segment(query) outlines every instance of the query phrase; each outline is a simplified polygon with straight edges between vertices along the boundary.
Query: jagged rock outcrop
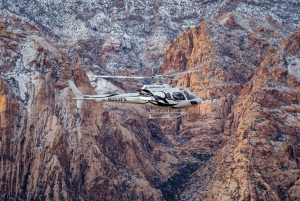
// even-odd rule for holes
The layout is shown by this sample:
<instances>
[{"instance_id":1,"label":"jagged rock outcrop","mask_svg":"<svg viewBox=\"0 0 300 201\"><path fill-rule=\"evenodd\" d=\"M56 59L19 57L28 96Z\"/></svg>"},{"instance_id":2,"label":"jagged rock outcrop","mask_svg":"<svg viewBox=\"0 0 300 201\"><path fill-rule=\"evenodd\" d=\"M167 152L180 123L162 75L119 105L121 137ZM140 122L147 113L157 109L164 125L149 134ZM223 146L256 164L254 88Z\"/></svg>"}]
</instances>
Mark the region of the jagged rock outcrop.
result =
<instances>
[{"instance_id":1,"label":"jagged rock outcrop","mask_svg":"<svg viewBox=\"0 0 300 201\"><path fill-rule=\"evenodd\" d=\"M135 1L121 0L109 1L105 0L93 1L80 0L60 1L48 0L50 1L40 1L30 0L26 1L14 0L15 1L7 0L0 2L0 8L2 13L16 16L34 23L36 27L40 27L47 36L47 38L53 41L74 60L79 56L81 59L81 64L86 68L91 68L96 71L102 68L110 73L118 73L120 69L133 69L136 73L153 75L162 63L166 46L169 41L177 38L180 34L204 20L217 17L223 13L236 12L249 15L255 18L265 18L270 17L296 27L299 23L300 17L298 10L299 5L299 1L269 1L265 0L261 1L252 0L242 1L230 0L226 1L218 0L191 0L187 1L183 0L143 0ZM110 51L100 51L104 49L109 47Z\"/></svg>"},{"instance_id":2,"label":"jagged rock outcrop","mask_svg":"<svg viewBox=\"0 0 300 201\"><path fill-rule=\"evenodd\" d=\"M299 157L300 121L298 114L299 110L299 59L295 57L296 53L298 30L288 36L283 27L279 28L281 23L270 19L262 19L254 21L250 16L231 13L220 16L216 19L208 20L193 28L168 45L165 60L161 68L162 72L175 71L187 71L186 75L179 75L174 85L190 87L193 91L198 90L203 101L199 109L200 115L198 120L183 118L179 136L186 139L178 148L186 154L201 153L212 154L212 158L192 174L187 187L183 189L179 199L186 200L297 200L300 194L296 192L300 175ZM178 44L184 47L179 49Z\"/></svg>"},{"instance_id":3,"label":"jagged rock outcrop","mask_svg":"<svg viewBox=\"0 0 300 201\"><path fill-rule=\"evenodd\" d=\"M299 57L300 55L300 26L284 43L284 49L287 50L292 54Z\"/></svg>"},{"instance_id":4,"label":"jagged rock outcrop","mask_svg":"<svg viewBox=\"0 0 300 201\"><path fill-rule=\"evenodd\" d=\"M300 165L299 134L299 103L300 61L298 57L299 31L295 26L299 20L297 2L241 1L190 1L193 6L198 5L197 15L191 15L190 10L177 13L180 2L155 1L153 5L148 1L133 4L119 1L95 3L83 1L60 3L43 2L39 5L34 1L27 1L27 7L21 2L0 1L2 12L0 27L0 65L1 69L0 90L0 198L4 200L204 200L299 200ZM161 73L179 73L172 81L173 86L186 86L204 100L200 107L191 109L191 114L175 120L158 120L148 119L148 110L140 106L86 102L82 110L76 110L73 95L66 81L72 78L83 93L93 94L105 91L114 91L129 86L130 82L116 86L92 80L87 69L102 73L117 72L124 75L140 72L152 73L151 66L158 66L162 60ZM197 25L169 43L164 54L167 41L176 37L180 26ZM143 7L142 3L154 6L141 15L137 8ZM76 12L88 8L89 14ZM285 5L284 11L275 5ZM28 12L33 6L37 9L32 12ZM117 8L120 13L113 11L113 7ZM55 36L65 33L60 39ZM199 14L207 13L199 18Z\"/></svg>"},{"instance_id":5,"label":"jagged rock outcrop","mask_svg":"<svg viewBox=\"0 0 300 201\"><path fill-rule=\"evenodd\" d=\"M144 119L146 111L142 108L135 109L131 106L118 107L111 105L96 104L87 102L82 110L76 110L73 94L65 81L72 78L81 91L91 94L95 93L85 72L81 66L77 64L73 67L73 78L71 77L71 70L69 57L62 52L42 35L27 35L30 29L21 22L15 22L13 18L7 18L7 25L2 26L1 44L2 54L13 54L16 50L15 57L9 58L14 65L5 67L1 73L0 92L0 126L1 131L0 146L1 153L0 158L1 169L0 173L1 199L19 199L24 200L31 199L54 200L122 200L137 199L163 200L163 196L159 189L155 188L162 179L167 179L173 170L170 165L176 165L179 160L167 152L167 147L162 145L167 142L160 130L153 120ZM18 35L7 31L13 28L22 27L26 29ZM17 44L12 49L9 44Z\"/></svg>"}]
</instances>

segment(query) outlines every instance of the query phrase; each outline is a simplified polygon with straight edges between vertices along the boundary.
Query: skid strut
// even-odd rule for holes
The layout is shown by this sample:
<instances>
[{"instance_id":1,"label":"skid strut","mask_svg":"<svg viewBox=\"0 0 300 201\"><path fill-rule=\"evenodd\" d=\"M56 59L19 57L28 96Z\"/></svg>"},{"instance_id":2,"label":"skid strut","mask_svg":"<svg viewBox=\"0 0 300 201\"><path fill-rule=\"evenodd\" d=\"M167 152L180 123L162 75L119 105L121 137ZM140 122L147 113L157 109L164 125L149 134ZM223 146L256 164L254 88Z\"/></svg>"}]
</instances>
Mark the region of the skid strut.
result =
<instances>
[{"instance_id":1,"label":"skid strut","mask_svg":"<svg viewBox=\"0 0 300 201\"><path fill-rule=\"evenodd\" d=\"M154 109L150 108L149 114L150 113L149 117L150 119L155 118L177 118L185 114L186 112L181 111L179 110L174 112L170 112L169 108L168 110L163 112L161 111L155 111Z\"/></svg>"}]
</instances>

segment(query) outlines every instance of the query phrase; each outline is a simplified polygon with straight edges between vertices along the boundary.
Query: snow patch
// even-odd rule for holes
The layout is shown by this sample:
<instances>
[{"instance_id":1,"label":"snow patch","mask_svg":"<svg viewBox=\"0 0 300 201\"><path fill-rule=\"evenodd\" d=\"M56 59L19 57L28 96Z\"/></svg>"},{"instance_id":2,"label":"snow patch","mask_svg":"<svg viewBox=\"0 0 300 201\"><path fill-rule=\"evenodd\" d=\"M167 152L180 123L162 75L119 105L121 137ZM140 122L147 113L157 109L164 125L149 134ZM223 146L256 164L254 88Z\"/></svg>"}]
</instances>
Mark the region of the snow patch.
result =
<instances>
[{"instance_id":1,"label":"snow patch","mask_svg":"<svg viewBox=\"0 0 300 201\"><path fill-rule=\"evenodd\" d=\"M21 74L18 76L14 78L18 81L19 89L20 97L24 102L26 99L26 95L28 92L26 84L30 82L30 78L29 76L24 74Z\"/></svg>"},{"instance_id":2,"label":"snow patch","mask_svg":"<svg viewBox=\"0 0 300 201\"><path fill-rule=\"evenodd\" d=\"M28 87L30 87L31 82L32 84L33 77L37 76L37 74L35 71L34 73L32 72L21 73L16 71L10 71L3 76L6 78L11 78L13 77L18 83L18 90L20 98L23 101L27 101L29 90L28 92Z\"/></svg>"},{"instance_id":3,"label":"snow patch","mask_svg":"<svg viewBox=\"0 0 300 201\"><path fill-rule=\"evenodd\" d=\"M95 89L98 94L105 94L112 93L116 93L118 92L118 88L116 86L104 79L99 78L95 83L94 86L92 82L92 85Z\"/></svg>"},{"instance_id":4,"label":"snow patch","mask_svg":"<svg viewBox=\"0 0 300 201\"><path fill-rule=\"evenodd\" d=\"M104 79L100 78L95 78L95 76L92 72L88 72L87 75L88 76L91 83L91 84L97 93L97 94L101 95L106 94L117 93L122 89L120 89L111 83Z\"/></svg>"},{"instance_id":5,"label":"snow patch","mask_svg":"<svg viewBox=\"0 0 300 201\"><path fill-rule=\"evenodd\" d=\"M39 52L37 50L36 46L37 44L33 41L29 41L25 43L21 51L21 53L23 57L23 64L25 68L30 68L30 63L35 60Z\"/></svg>"},{"instance_id":6,"label":"snow patch","mask_svg":"<svg viewBox=\"0 0 300 201\"><path fill-rule=\"evenodd\" d=\"M50 52L55 54L55 56L60 57L61 55L61 53L59 49L55 47L43 38L36 35L33 35L28 37L38 42L42 47Z\"/></svg>"},{"instance_id":7,"label":"snow patch","mask_svg":"<svg viewBox=\"0 0 300 201\"><path fill-rule=\"evenodd\" d=\"M288 66L288 72L289 74L295 76L299 82L300 80L300 59L297 58L293 60Z\"/></svg>"},{"instance_id":8,"label":"snow patch","mask_svg":"<svg viewBox=\"0 0 300 201\"><path fill-rule=\"evenodd\" d=\"M251 16L264 19L270 16L274 19L275 19L279 22L282 22L282 19L278 17L278 16L271 12L269 10L262 7L250 5L249 4L241 3L237 8L236 10L239 12L246 14L250 16Z\"/></svg>"},{"instance_id":9,"label":"snow patch","mask_svg":"<svg viewBox=\"0 0 300 201\"><path fill-rule=\"evenodd\" d=\"M102 12L100 12L98 13L89 20L87 21L90 25L92 27L99 28L103 28L104 24L105 26L109 26L110 19L109 18L109 17Z\"/></svg>"}]
</instances>

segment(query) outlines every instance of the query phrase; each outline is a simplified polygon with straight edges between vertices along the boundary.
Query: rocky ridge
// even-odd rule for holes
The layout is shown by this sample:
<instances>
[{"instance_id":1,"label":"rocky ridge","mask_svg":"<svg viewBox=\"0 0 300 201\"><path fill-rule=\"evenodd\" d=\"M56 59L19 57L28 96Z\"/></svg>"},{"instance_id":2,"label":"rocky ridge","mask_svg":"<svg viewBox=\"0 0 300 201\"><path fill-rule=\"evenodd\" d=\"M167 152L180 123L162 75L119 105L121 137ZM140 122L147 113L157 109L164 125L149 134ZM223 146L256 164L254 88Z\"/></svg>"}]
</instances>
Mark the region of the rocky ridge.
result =
<instances>
[{"instance_id":1,"label":"rocky ridge","mask_svg":"<svg viewBox=\"0 0 300 201\"><path fill-rule=\"evenodd\" d=\"M154 187L162 179L171 173L170 163L177 164L177 159L168 153L167 149L160 141L166 141L153 120L142 121L144 108L137 109L141 114L131 114L126 111L133 110L132 106L100 105L95 106L91 103L87 103L83 111L77 111L73 99L73 94L65 82L71 78L70 58L61 51L49 41L40 35L34 35L28 34L32 28L25 25L19 19L6 17L7 25L1 24L1 50L2 58L8 58L4 55L16 55L8 57L10 61L1 73L1 114L0 118L1 128L1 176L1 199L12 199L73 200L102 199L115 200L141 199L163 200L161 192ZM74 65L74 79L80 90L84 90L88 93L95 93L86 74L80 65ZM19 27L19 35L8 31L13 29L16 33ZM162 158L169 158L170 161L163 161Z\"/></svg>"},{"instance_id":2,"label":"rocky ridge","mask_svg":"<svg viewBox=\"0 0 300 201\"><path fill-rule=\"evenodd\" d=\"M188 87L204 100L199 109L199 114L184 117L175 121L155 121L146 118L148 114L145 108L119 105L86 103L84 110L78 112L72 99L73 95L66 83L74 70L73 78L81 91L88 93L96 93L94 88L101 91L99 83L91 85L85 68L71 59L75 55L69 55L58 45L48 40L42 28L21 18L3 15L0 28L1 44L1 80L0 91L1 159L1 199L84 200L231 200L299 200L299 79L299 32L288 15L285 21L275 17L253 16L252 12L243 12L239 9L229 13L222 13L218 17L204 21L168 44L161 71L165 73L184 72L171 84ZM118 59L123 48L115 49L115 42L108 37L101 47L101 55L108 55ZM101 85L103 90L109 90L107 85ZM107 61L99 59L104 65ZM93 39L84 42L92 43Z\"/></svg>"},{"instance_id":3,"label":"rocky ridge","mask_svg":"<svg viewBox=\"0 0 300 201\"><path fill-rule=\"evenodd\" d=\"M224 1L218 0L207 0L203 1L193 0L159 0L151 1L147 0L135 1L122 0L110 1L103 0L97 1L76 0L60 1L53 0L41 1L30 0L28 1L14 1L6 0L0 2L0 8L4 14L13 15L23 19L28 20L36 26L40 26L47 38L50 39L74 60L75 58L79 57L82 65L100 73L113 73L111 74L125 73L129 68L138 74L155 74L162 63L166 46L169 41L174 39L182 33L205 19L214 18L223 13L232 12L236 12L252 16L256 18L265 18L270 17L274 19L288 23L296 29L300 19L298 10L299 4L298 0L289 1L258 1L254 0L238 1L228 0Z\"/></svg>"},{"instance_id":4,"label":"rocky ridge","mask_svg":"<svg viewBox=\"0 0 300 201\"><path fill-rule=\"evenodd\" d=\"M180 200L299 200L299 193L295 193L299 185L299 118L299 61L297 49L299 45L299 29L289 35L289 25L271 18L263 19L254 19L249 16L232 12L218 17L217 19L207 20L183 34L176 40L168 44L165 59L161 69L165 72L185 70L187 74L179 75L173 85L189 87L193 91L198 91L200 96L204 101L199 108L200 116L198 120L183 118L180 133L181 137L190 140L177 149L186 154L203 153L214 155L205 165L193 173L190 180L180 196ZM186 48L178 48L179 45Z\"/></svg>"}]
</instances>

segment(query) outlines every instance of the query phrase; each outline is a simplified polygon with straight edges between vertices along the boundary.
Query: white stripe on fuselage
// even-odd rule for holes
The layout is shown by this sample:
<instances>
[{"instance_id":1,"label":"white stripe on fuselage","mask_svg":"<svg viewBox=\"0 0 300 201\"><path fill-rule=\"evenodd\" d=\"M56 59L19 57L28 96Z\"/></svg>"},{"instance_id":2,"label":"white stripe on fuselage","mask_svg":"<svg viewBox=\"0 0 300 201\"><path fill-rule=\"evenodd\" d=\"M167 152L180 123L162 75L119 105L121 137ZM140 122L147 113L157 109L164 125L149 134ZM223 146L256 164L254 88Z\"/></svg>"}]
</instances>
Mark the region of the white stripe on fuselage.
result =
<instances>
[{"instance_id":1,"label":"white stripe on fuselage","mask_svg":"<svg viewBox=\"0 0 300 201\"><path fill-rule=\"evenodd\" d=\"M109 102L116 102L129 103L140 104L144 104L151 100L155 100L154 99L153 97L143 97L138 93L128 93L124 94L116 94L98 95L83 95L82 98L75 98L73 99L80 100L91 100Z\"/></svg>"},{"instance_id":2,"label":"white stripe on fuselage","mask_svg":"<svg viewBox=\"0 0 300 201\"><path fill-rule=\"evenodd\" d=\"M192 106L190 102L192 100L186 100L178 101L166 99L167 103L162 100L158 100L156 99L152 96L142 95L138 93L125 93L123 94L115 94L95 95L83 95L82 97L78 98L73 98L76 100L92 100L100 102L100 101L109 102L129 103L134 104L144 104L148 106L152 106L162 108L172 108L174 109L179 108L188 107ZM167 90L167 92L170 92L174 90L172 90Z\"/></svg>"}]
</instances>

